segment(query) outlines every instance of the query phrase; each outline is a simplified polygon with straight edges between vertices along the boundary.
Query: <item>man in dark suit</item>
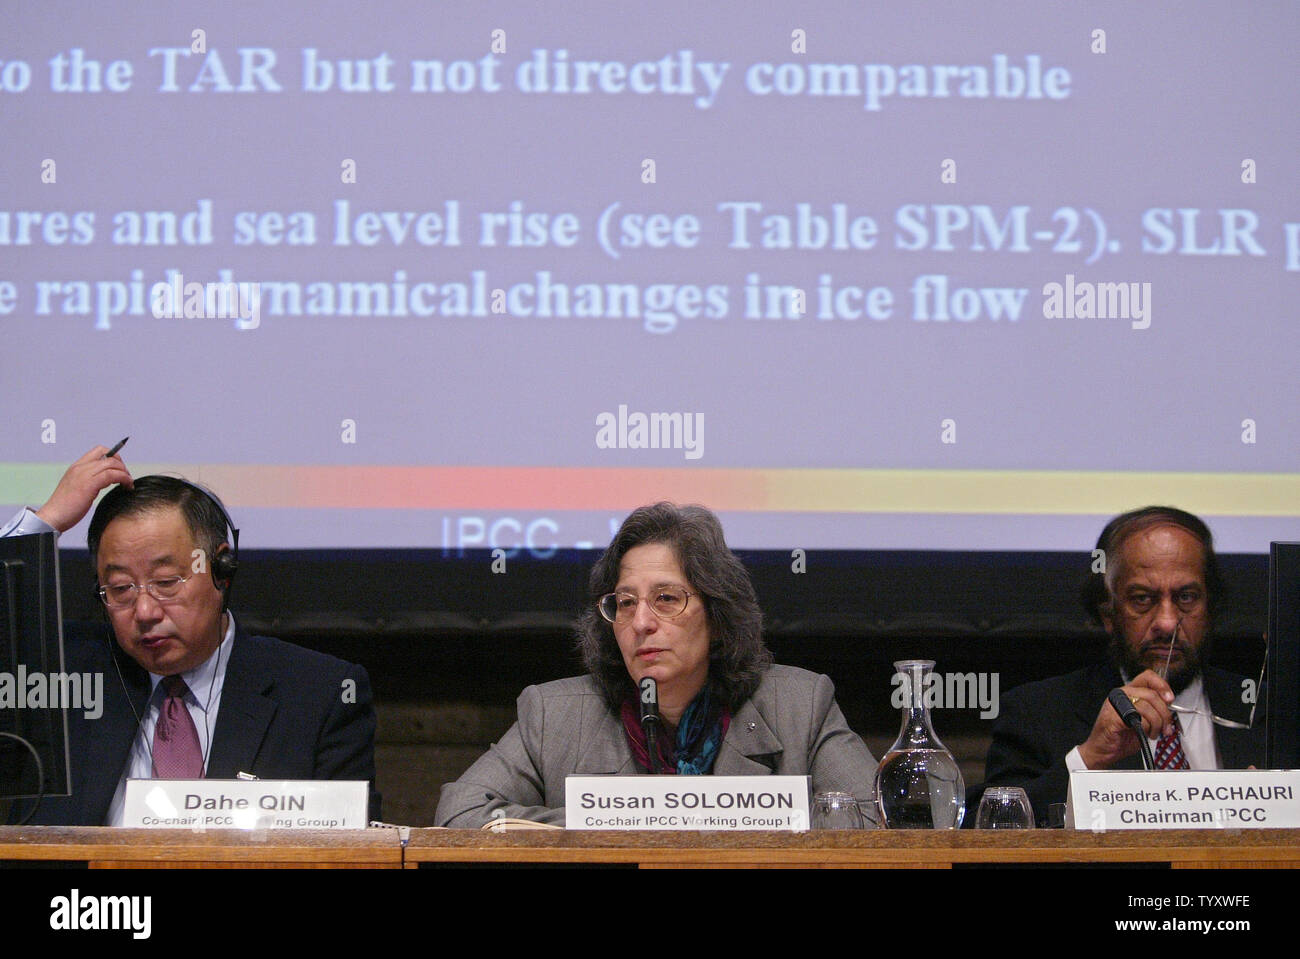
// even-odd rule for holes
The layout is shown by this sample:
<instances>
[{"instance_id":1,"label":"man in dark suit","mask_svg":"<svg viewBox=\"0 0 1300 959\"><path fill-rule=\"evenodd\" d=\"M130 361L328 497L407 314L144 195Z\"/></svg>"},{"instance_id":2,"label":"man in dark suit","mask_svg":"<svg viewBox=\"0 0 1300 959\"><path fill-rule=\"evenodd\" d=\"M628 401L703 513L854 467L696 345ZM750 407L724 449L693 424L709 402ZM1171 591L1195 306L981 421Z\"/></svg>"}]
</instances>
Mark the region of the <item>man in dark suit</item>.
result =
<instances>
[{"instance_id":1,"label":"man in dark suit","mask_svg":"<svg viewBox=\"0 0 1300 959\"><path fill-rule=\"evenodd\" d=\"M1140 714L1159 768L1245 768L1263 757L1263 726L1237 730L1214 719L1249 724L1260 692L1250 680L1203 665L1210 648L1212 619L1224 589L1208 527L1195 515L1170 507L1149 507L1117 516L1103 530L1094 553L1102 561L1084 586L1082 599L1091 616L1111 634L1110 662L1017 688L1004 696L986 762L986 784L1024 787L1040 821L1052 803L1064 803L1071 769L1141 769L1139 741L1106 699L1111 690L1121 686Z\"/></svg>"},{"instance_id":2,"label":"man in dark suit","mask_svg":"<svg viewBox=\"0 0 1300 959\"><path fill-rule=\"evenodd\" d=\"M33 824L114 825L121 822L125 779L150 777L231 778L242 772L265 779L360 779L371 783L370 816L379 817L379 797L374 791L374 716L366 670L323 654L248 633L235 624L226 600L237 566L237 535L222 505L209 492L173 477L147 476L113 489L101 500L88 530L88 542L113 638L69 637L66 669L105 675L102 715L90 719L79 710L69 710L69 740L73 766L72 797L44 799L32 820ZM226 541L229 527L236 547Z\"/></svg>"}]
</instances>

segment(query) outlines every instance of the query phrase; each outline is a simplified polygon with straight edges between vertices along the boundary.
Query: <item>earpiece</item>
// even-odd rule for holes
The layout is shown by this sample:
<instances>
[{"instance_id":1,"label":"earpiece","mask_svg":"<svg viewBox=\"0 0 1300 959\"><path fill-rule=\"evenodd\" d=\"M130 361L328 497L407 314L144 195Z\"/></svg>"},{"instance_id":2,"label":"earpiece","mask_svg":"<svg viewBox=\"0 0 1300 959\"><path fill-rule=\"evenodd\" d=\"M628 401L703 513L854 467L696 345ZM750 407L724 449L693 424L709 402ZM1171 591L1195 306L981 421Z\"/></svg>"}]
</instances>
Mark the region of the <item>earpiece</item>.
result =
<instances>
[{"instance_id":1,"label":"earpiece","mask_svg":"<svg viewBox=\"0 0 1300 959\"><path fill-rule=\"evenodd\" d=\"M179 481L200 493L214 505L222 516L230 535L228 549L218 551L216 555L208 558L209 569L214 581L223 593L223 613L229 609L231 587L239 566L239 529L235 527L228 512L216 494L199 484L178 478Z\"/></svg>"}]
</instances>

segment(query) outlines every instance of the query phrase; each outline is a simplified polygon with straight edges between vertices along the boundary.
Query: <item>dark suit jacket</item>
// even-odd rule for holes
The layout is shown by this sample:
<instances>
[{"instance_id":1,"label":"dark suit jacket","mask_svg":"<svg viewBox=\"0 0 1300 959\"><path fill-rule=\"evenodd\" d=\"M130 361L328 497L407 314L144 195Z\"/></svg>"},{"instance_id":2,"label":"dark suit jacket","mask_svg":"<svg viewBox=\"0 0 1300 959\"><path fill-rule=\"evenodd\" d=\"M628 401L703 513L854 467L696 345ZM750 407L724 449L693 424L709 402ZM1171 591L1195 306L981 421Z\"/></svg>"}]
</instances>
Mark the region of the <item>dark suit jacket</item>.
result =
<instances>
[{"instance_id":1,"label":"dark suit jacket","mask_svg":"<svg viewBox=\"0 0 1300 959\"><path fill-rule=\"evenodd\" d=\"M1065 802L1069 777L1064 758L1075 747L1086 740L1110 691L1123 683L1119 673L1111 664L1099 664L1062 676L1020 686L1004 695L986 762L985 785L1019 786L1025 789L1037 818L1045 820L1049 804ZM1237 769L1263 762L1264 730L1257 712L1255 728L1246 731L1215 726L1217 745L1224 768ZM1242 708L1242 677L1212 668L1203 669L1203 684L1215 715L1246 723L1250 714L1249 704ZM1136 754L1113 767L1119 769L1142 769L1141 756Z\"/></svg>"},{"instance_id":2,"label":"dark suit jacket","mask_svg":"<svg viewBox=\"0 0 1300 959\"><path fill-rule=\"evenodd\" d=\"M237 622L209 753L207 778L234 778L241 771L266 779L320 779L365 780L371 783L370 817L379 819L381 798L374 789L374 717L368 675L363 668L325 654L266 637L250 636ZM50 825L103 825L138 729L137 714L143 715L151 689L148 673L124 654L104 629L80 634L70 631L65 643L66 672L103 672L103 711L97 719L86 719L83 710L68 710L69 748L72 767L71 797L44 798L31 823ZM10 812L16 820L30 809L31 800L21 800ZM355 681L355 702L344 702L344 680Z\"/></svg>"}]
</instances>

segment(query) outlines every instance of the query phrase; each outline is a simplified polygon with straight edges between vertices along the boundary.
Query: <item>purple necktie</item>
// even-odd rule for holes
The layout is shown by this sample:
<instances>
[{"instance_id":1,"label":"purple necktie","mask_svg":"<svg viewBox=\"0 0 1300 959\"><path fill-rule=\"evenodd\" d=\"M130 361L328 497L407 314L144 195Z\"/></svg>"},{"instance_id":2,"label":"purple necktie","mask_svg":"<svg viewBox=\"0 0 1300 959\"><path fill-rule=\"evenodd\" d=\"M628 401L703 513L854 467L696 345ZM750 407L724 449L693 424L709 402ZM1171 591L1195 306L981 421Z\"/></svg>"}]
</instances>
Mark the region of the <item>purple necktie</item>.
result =
<instances>
[{"instance_id":1,"label":"purple necktie","mask_svg":"<svg viewBox=\"0 0 1300 959\"><path fill-rule=\"evenodd\" d=\"M1182 747L1180 732L1180 724L1177 714L1173 718L1173 731L1171 735L1161 737L1157 744L1155 758L1156 768L1160 770L1186 770L1190 768Z\"/></svg>"},{"instance_id":2,"label":"purple necktie","mask_svg":"<svg viewBox=\"0 0 1300 959\"><path fill-rule=\"evenodd\" d=\"M189 689L180 675L164 677L162 682L166 695L161 707L155 730L152 753L154 778L169 779L198 779L204 777L203 759L196 727L183 699Z\"/></svg>"}]
</instances>

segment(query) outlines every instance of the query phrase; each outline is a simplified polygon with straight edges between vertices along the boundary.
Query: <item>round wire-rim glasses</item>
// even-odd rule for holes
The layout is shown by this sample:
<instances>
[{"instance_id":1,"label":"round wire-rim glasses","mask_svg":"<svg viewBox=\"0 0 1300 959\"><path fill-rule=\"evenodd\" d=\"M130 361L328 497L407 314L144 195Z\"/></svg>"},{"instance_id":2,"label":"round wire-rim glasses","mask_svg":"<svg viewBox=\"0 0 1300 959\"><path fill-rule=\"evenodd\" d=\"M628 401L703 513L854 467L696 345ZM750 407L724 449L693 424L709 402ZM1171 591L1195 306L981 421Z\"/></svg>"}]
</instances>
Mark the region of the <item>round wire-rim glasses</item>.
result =
<instances>
[{"instance_id":1,"label":"round wire-rim glasses","mask_svg":"<svg viewBox=\"0 0 1300 959\"><path fill-rule=\"evenodd\" d=\"M648 604L652 612L659 618L671 619L681 615L687 609L689 597L696 595L680 587L667 586L655 589L650 596L642 598L629 591L613 592L603 595L597 602L597 608L604 619L611 623L632 621L643 599Z\"/></svg>"}]
</instances>

